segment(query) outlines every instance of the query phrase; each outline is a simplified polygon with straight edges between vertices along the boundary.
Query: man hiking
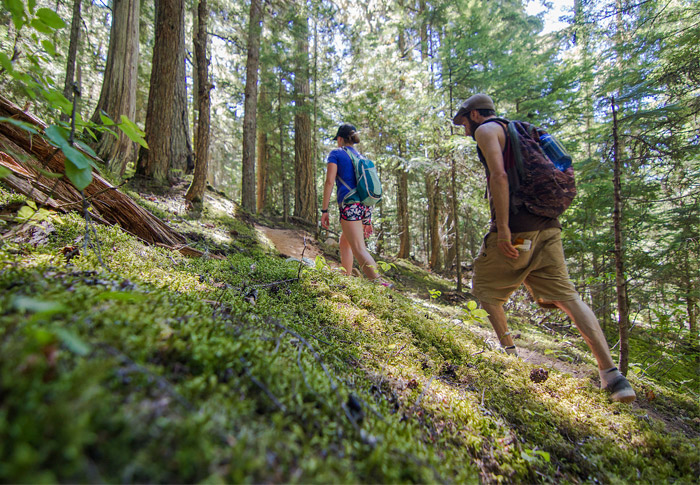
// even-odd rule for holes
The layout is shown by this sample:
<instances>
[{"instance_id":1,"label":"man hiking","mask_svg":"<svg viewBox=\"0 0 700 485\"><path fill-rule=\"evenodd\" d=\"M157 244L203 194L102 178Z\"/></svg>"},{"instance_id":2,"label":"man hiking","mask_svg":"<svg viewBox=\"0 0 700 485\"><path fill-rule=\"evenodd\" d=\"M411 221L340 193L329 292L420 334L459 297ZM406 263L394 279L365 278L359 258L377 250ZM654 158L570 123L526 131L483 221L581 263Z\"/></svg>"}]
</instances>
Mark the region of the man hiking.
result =
<instances>
[{"instance_id":1,"label":"man hiking","mask_svg":"<svg viewBox=\"0 0 700 485\"><path fill-rule=\"evenodd\" d=\"M453 124L465 126L465 134L476 140L479 156L487 171L487 182L491 212L491 226L473 266L474 272L472 283L473 292L489 315L489 319L505 352L518 355L508 328L503 305L514 291L523 283L536 301L543 307L558 308L566 312L576 325L597 361L601 380L601 388L609 392L613 401L632 402L637 396L627 380L614 365L606 339L593 312L580 298L568 276L561 239L561 226L558 219L534 214L524 207L513 209L504 155L510 142L505 121L496 117L495 105L490 97L484 94L475 94L464 102L453 119Z\"/></svg>"}]
</instances>

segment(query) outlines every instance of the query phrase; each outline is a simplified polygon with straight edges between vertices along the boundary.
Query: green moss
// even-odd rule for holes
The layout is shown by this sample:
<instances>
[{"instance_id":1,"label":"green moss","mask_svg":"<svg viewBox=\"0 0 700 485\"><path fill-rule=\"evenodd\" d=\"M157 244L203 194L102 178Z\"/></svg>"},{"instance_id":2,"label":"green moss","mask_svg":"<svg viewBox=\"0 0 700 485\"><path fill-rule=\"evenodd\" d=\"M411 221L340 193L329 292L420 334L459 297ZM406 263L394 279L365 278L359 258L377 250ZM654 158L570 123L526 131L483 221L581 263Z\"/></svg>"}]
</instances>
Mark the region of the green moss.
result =
<instances>
[{"instance_id":1,"label":"green moss","mask_svg":"<svg viewBox=\"0 0 700 485\"><path fill-rule=\"evenodd\" d=\"M101 254L84 245L84 223L78 216L65 216L47 244L37 248L17 244L0 246L0 469L1 481L24 482L330 482L510 482L561 481L644 482L691 481L698 475L698 439L672 432L641 408L613 404L590 383L551 370L549 380L536 385L529 379L531 364L490 350L475 333L480 324L460 308L429 299L427 289L450 289L452 285L411 265L397 262L397 281L424 297L411 297L327 270L301 268L273 255L258 243L253 229L240 220L217 213L194 244L221 251L225 258L190 259L164 249L146 246L115 228L95 227ZM691 424L699 408L687 394L641 375L630 379L655 392L654 408L665 413L681 410ZM550 348L578 359L589 358L558 336L513 318L513 324L534 349ZM67 261L60 248L79 246L79 254ZM232 242L217 241L206 228L230 236ZM181 227L194 227L202 222L182 217Z\"/></svg>"}]
</instances>

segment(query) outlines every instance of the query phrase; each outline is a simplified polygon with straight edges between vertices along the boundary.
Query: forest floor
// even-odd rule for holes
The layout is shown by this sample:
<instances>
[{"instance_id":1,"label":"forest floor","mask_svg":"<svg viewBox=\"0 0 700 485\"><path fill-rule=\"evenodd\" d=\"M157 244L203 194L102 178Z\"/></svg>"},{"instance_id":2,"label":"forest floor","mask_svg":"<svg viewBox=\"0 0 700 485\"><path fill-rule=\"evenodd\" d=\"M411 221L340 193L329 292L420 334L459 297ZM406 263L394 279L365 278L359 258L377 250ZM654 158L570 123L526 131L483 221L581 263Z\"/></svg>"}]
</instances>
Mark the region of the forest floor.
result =
<instances>
[{"instance_id":1,"label":"forest floor","mask_svg":"<svg viewBox=\"0 0 700 485\"><path fill-rule=\"evenodd\" d=\"M24 231L13 217L25 199L0 188L0 324L0 481L8 482L244 482L355 483L378 482L467 483L694 482L700 473L700 405L697 401L698 376L692 372L693 357L651 344L633 331L633 382L639 399L631 405L612 403L598 388L596 367L580 336L564 316L535 307L524 293L518 292L507 307L520 358L502 353L491 329L468 292L456 293L454 280L434 274L414 262L381 257L386 276L397 284L393 291L340 273L336 250L301 228L243 214L235 203L210 190L199 213L184 211L183 184L167 194L130 191L132 198L186 236L205 256L197 259L144 244L115 227L96 226L91 241L99 240L100 252L85 246L85 222L76 214L51 216ZM643 361L671 361L658 378Z\"/></svg>"},{"instance_id":2,"label":"forest floor","mask_svg":"<svg viewBox=\"0 0 700 485\"><path fill-rule=\"evenodd\" d=\"M301 228L291 229L272 227L267 225L255 224L255 228L265 234L270 240L280 254L301 260L303 256L313 261L319 255L323 256L330 267L336 269L340 268L337 252L324 250L316 240L313 234ZM517 334L519 358L533 366L548 369L553 369L578 379L590 379L593 385L598 386L600 382L597 373L597 367L589 363L575 363L557 356L556 352L546 354L542 351L532 350L533 341L523 337L522 334ZM676 415L658 412L649 402L649 396L642 395L630 406L643 410L656 419L664 423L668 431L678 431L694 438L700 438L700 431L688 425ZM470 325L470 330L493 346L497 346L494 330L487 324L476 322ZM527 324L537 324L530 320Z\"/></svg>"}]
</instances>

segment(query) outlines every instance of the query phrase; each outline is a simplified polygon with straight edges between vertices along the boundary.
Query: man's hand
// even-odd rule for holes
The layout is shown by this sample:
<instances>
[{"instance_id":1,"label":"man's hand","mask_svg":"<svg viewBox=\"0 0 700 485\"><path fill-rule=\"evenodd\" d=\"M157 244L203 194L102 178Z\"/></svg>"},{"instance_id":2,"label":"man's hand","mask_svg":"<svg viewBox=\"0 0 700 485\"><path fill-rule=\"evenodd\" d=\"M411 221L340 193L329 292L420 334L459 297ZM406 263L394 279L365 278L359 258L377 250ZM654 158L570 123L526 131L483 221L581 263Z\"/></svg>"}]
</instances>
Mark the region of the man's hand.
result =
<instances>
[{"instance_id":1,"label":"man's hand","mask_svg":"<svg viewBox=\"0 0 700 485\"><path fill-rule=\"evenodd\" d=\"M511 233L509 228L498 229L500 230L496 233L497 239L497 243L498 247L502 254L508 258L514 259L518 258L520 254L518 250L512 245L511 238Z\"/></svg>"},{"instance_id":2,"label":"man's hand","mask_svg":"<svg viewBox=\"0 0 700 485\"><path fill-rule=\"evenodd\" d=\"M329 216L328 212L324 212L326 213L322 213L321 220L321 226L325 229L329 229Z\"/></svg>"},{"instance_id":3,"label":"man's hand","mask_svg":"<svg viewBox=\"0 0 700 485\"><path fill-rule=\"evenodd\" d=\"M369 238L373 232L373 228L371 224L372 223L368 224L363 226L364 232L364 236L365 238Z\"/></svg>"}]
</instances>

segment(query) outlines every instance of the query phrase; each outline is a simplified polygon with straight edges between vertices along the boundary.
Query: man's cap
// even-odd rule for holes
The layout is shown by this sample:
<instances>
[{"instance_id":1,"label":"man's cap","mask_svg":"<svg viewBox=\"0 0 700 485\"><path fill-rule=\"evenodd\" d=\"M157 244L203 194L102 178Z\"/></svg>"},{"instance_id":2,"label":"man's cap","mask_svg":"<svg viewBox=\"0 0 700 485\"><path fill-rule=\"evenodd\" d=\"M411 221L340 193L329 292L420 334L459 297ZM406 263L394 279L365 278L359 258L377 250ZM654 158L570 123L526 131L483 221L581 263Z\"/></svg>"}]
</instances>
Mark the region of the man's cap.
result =
<instances>
[{"instance_id":1,"label":"man's cap","mask_svg":"<svg viewBox=\"0 0 700 485\"><path fill-rule=\"evenodd\" d=\"M487 95L482 93L478 93L467 99L460 107L457 113L453 118L453 124L459 124L458 122L462 117L467 115L471 110L487 109L495 111L495 106L492 99Z\"/></svg>"},{"instance_id":2,"label":"man's cap","mask_svg":"<svg viewBox=\"0 0 700 485\"><path fill-rule=\"evenodd\" d=\"M346 139L353 133L357 133L357 130L354 125L347 123L342 123L339 127L336 134L333 138L333 140L338 140L336 139L340 137Z\"/></svg>"}]
</instances>

